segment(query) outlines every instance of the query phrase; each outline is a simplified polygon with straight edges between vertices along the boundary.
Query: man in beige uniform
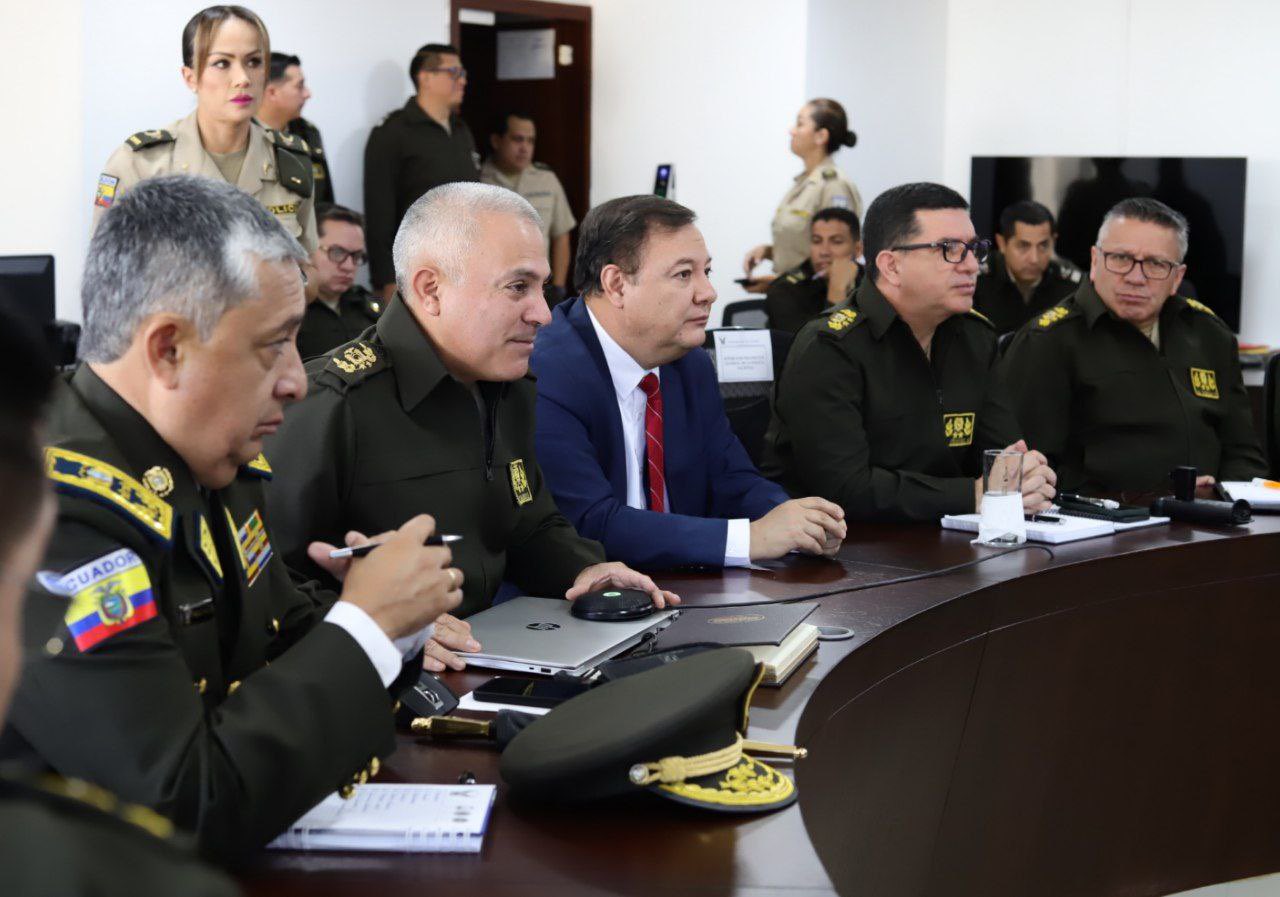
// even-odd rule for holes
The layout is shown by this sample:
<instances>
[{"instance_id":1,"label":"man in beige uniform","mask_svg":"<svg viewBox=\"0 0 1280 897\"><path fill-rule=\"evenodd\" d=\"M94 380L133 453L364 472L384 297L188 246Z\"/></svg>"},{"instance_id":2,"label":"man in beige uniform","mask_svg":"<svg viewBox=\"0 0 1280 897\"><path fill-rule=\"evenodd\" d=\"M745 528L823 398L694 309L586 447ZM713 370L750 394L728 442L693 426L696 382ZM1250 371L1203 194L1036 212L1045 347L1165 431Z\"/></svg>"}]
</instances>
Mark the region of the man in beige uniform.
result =
<instances>
[{"instance_id":1,"label":"man in beige uniform","mask_svg":"<svg viewBox=\"0 0 1280 897\"><path fill-rule=\"evenodd\" d=\"M110 156L99 179L94 203L93 227L116 199L140 181L169 174L191 174L226 181L258 200L310 253L318 247L314 209L312 164L307 144L301 138L271 130L252 121L246 151L214 156L203 147L194 111L165 130L147 130L132 135Z\"/></svg>"},{"instance_id":2,"label":"man in beige uniform","mask_svg":"<svg viewBox=\"0 0 1280 897\"><path fill-rule=\"evenodd\" d=\"M863 204L858 190L836 166L829 155L823 162L807 174L798 175L792 188L785 196L776 210L772 225L773 240L772 257L775 272L784 272L803 263L809 256L810 228L812 216L824 208L843 208L852 211L861 221Z\"/></svg>"},{"instance_id":3,"label":"man in beige uniform","mask_svg":"<svg viewBox=\"0 0 1280 897\"><path fill-rule=\"evenodd\" d=\"M520 113L505 113L496 119L489 138L493 153L483 164L480 171L481 182L507 188L523 196L538 212L552 270L551 287L556 295L547 297L552 304L564 298L570 257L569 234L577 224L562 186L554 171L544 164L532 161L536 140L536 127L532 119Z\"/></svg>"}]
</instances>

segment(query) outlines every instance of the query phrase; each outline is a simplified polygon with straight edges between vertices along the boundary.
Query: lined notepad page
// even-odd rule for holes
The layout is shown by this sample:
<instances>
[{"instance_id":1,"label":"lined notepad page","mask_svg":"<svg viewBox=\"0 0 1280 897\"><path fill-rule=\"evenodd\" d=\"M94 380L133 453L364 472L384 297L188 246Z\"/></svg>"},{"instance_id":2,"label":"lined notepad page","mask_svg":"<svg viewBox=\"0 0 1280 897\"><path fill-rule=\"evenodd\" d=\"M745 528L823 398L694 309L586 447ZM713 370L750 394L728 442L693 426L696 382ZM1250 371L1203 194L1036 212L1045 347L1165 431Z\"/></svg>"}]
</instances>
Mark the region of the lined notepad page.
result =
<instances>
[{"instance_id":1,"label":"lined notepad page","mask_svg":"<svg viewBox=\"0 0 1280 897\"><path fill-rule=\"evenodd\" d=\"M436 852L479 852L495 797L495 785L458 785L374 784L358 786L353 796L345 800L336 794L329 796L268 845L274 849L313 850Z\"/></svg>"}]
</instances>

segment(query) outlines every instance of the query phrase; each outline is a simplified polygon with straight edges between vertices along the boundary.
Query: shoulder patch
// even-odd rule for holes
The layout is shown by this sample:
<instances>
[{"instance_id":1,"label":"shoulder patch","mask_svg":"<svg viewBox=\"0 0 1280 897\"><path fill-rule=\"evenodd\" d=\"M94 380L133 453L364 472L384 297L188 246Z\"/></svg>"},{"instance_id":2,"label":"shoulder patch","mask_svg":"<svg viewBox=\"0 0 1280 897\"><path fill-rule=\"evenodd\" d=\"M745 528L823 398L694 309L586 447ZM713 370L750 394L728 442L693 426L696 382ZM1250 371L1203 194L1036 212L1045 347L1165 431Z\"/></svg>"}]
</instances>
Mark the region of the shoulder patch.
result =
<instances>
[{"instance_id":1,"label":"shoulder patch","mask_svg":"<svg viewBox=\"0 0 1280 897\"><path fill-rule=\"evenodd\" d=\"M1214 311L1211 308L1195 299L1184 297L1186 304L1190 307L1199 311L1210 315L1214 317L1218 317Z\"/></svg>"},{"instance_id":2,"label":"shoulder patch","mask_svg":"<svg viewBox=\"0 0 1280 897\"><path fill-rule=\"evenodd\" d=\"M805 279L805 275L800 270L793 270L785 275L784 280L788 283L799 283Z\"/></svg>"},{"instance_id":3,"label":"shoulder patch","mask_svg":"<svg viewBox=\"0 0 1280 897\"><path fill-rule=\"evenodd\" d=\"M843 308L832 312L828 317L826 325L826 329L833 332L842 332L851 326L858 319L858 312L850 308Z\"/></svg>"},{"instance_id":4,"label":"shoulder patch","mask_svg":"<svg viewBox=\"0 0 1280 897\"><path fill-rule=\"evenodd\" d=\"M305 199L314 196L314 176L309 145L301 138L267 129L266 134L275 147L276 162L280 183L288 189Z\"/></svg>"},{"instance_id":5,"label":"shoulder patch","mask_svg":"<svg viewBox=\"0 0 1280 897\"><path fill-rule=\"evenodd\" d=\"M273 471L263 453L259 453L256 457L241 467L241 472L260 478L270 480L273 476Z\"/></svg>"},{"instance_id":6,"label":"shoulder patch","mask_svg":"<svg viewBox=\"0 0 1280 897\"><path fill-rule=\"evenodd\" d=\"M994 329L995 329L994 323L986 316L972 307L968 312L968 315L978 319Z\"/></svg>"},{"instance_id":7,"label":"shoulder patch","mask_svg":"<svg viewBox=\"0 0 1280 897\"><path fill-rule=\"evenodd\" d=\"M1058 305L1042 313L1036 320L1036 326L1042 329L1047 329L1065 318L1070 314L1070 310L1066 306Z\"/></svg>"},{"instance_id":8,"label":"shoulder patch","mask_svg":"<svg viewBox=\"0 0 1280 897\"><path fill-rule=\"evenodd\" d=\"M72 596L64 617L67 626L80 652L87 652L109 638L156 617L158 612L148 573L140 557L132 549L120 548L68 571L59 578L58 587Z\"/></svg>"},{"instance_id":9,"label":"shoulder patch","mask_svg":"<svg viewBox=\"0 0 1280 897\"><path fill-rule=\"evenodd\" d=\"M322 370L334 373L349 385L359 382L377 371L387 367L386 355L363 341L356 341L337 348L328 359Z\"/></svg>"},{"instance_id":10,"label":"shoulder patch","mask_svg":"<svg viewBox=\"0 0 1280 897\"><path fill-rule=\"evenodd\" d=\"M173 509L169 503L158 497L141 483L116 467L81 453L47 446L45 453L45 472L58 491L68 495L87 497L118 512L152 538L167 545L173 540Z\"/></svg>"},{"instance_id":11,"label":"shoulder patch","mask_svg":"<svg viewBox=\"0 0 1280 897\"><path fill-rule=\"evenodd\" d=\"M127 138L126 142L135 152L149 147L172 142L177 139L171 132L161 129L139 131Z\"/></svg>"}]
</instances>

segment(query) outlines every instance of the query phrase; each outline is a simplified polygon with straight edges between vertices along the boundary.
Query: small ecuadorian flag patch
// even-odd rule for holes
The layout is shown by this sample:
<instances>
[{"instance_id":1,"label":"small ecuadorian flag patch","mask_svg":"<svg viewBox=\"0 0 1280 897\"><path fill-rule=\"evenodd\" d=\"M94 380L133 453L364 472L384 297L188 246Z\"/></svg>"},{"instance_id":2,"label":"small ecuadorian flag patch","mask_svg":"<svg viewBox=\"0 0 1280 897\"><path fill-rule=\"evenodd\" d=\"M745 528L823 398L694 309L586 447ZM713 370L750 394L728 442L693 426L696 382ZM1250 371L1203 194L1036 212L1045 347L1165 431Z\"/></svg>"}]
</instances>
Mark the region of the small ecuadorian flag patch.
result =
<instances>
[{"instance_id":1,"label":"small ecuadorian flag patch","mask_svg":"<svg viewBox=\"0 0 1280 897\"><path fill-rule=\"evenodd\" d=\"M103 208L108 208L112 206L116 197L117 188L119 183L119 178L104 173L99 176L95 198L94 205Z\"/></svg>"},{"instance_id":2,"label":"small ecuadorian flag patch","mask_svg":"<svg viewBox=\"0 0 1280 897\"><path fill-rule=\"evenodd\" d=\"M87 652L109 638L157 616L157 608L145 566L137 554L130 549L121 548L62 575L59 586L73 597L64 618L79 650Z\"/></svg>"}]
</instances>

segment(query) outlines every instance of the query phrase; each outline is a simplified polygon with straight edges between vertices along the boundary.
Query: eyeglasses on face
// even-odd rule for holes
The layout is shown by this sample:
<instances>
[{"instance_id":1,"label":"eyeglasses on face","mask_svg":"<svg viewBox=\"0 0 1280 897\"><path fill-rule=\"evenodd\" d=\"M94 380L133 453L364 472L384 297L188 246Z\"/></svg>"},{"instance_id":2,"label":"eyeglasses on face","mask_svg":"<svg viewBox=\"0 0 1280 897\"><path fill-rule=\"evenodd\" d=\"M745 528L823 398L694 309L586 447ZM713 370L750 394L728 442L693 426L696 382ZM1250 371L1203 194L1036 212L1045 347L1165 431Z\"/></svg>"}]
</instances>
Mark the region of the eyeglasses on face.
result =
<instances>
[{"instance_id":1,"label":"eyeglasses on face","mask_svg":"<svg viewBox=\"0 0 1280 897\"><path fill-rule=\"evenodd\" d=\"M336 265L341 265L350 258L357 267L363 266L366 262L368 258L367 252L360 250L353 251L337 246L321 246L320 248L325 252L329 260Z\"/></svg>"},{"instance_id":2,"label":"eyeglasses on face","mask_svg":"<svg viewBox=\"0 0 1280 897\"><path fill-rule=\"evenodd\" d=\"M1102 255L1105 269L1110 272L1119 275L1128 275L1136 265L1140 265L1143 275L1150 280L1163 280L1168 278L1179 265L1161 258L1139 258L1129 253L1119 252L1109 252L1097 246Z\"/></svg>"},{"instance_id":3,"label":"eyeglasses on face","mask_svg":"<svg viewBox=\"0 0 1280 897\"><path fill-rule=\"evenodd\" d=\"M953 264L959 264L963 262L971 251L979 263L985 262L990 252L992 244L990 240L982 239L975 239L966 243L958 240L943 240L926 243L906 244L890 247L891 251L906 251L930 249L940 249L944 261Z\"/></svg>"},{"instance_id":4,"label":"eyeglasses on face","mask_svg":"<svg viewBox=\"0 0 1280 897\"><path fill-rule=\"evenodd\" d=\"M453 66L451 67L438 67L427 69L428 72L437 73L443 73L447 74L455 81L467 77L467 68L460 66Z\"/></svg>"}]
</instances>

